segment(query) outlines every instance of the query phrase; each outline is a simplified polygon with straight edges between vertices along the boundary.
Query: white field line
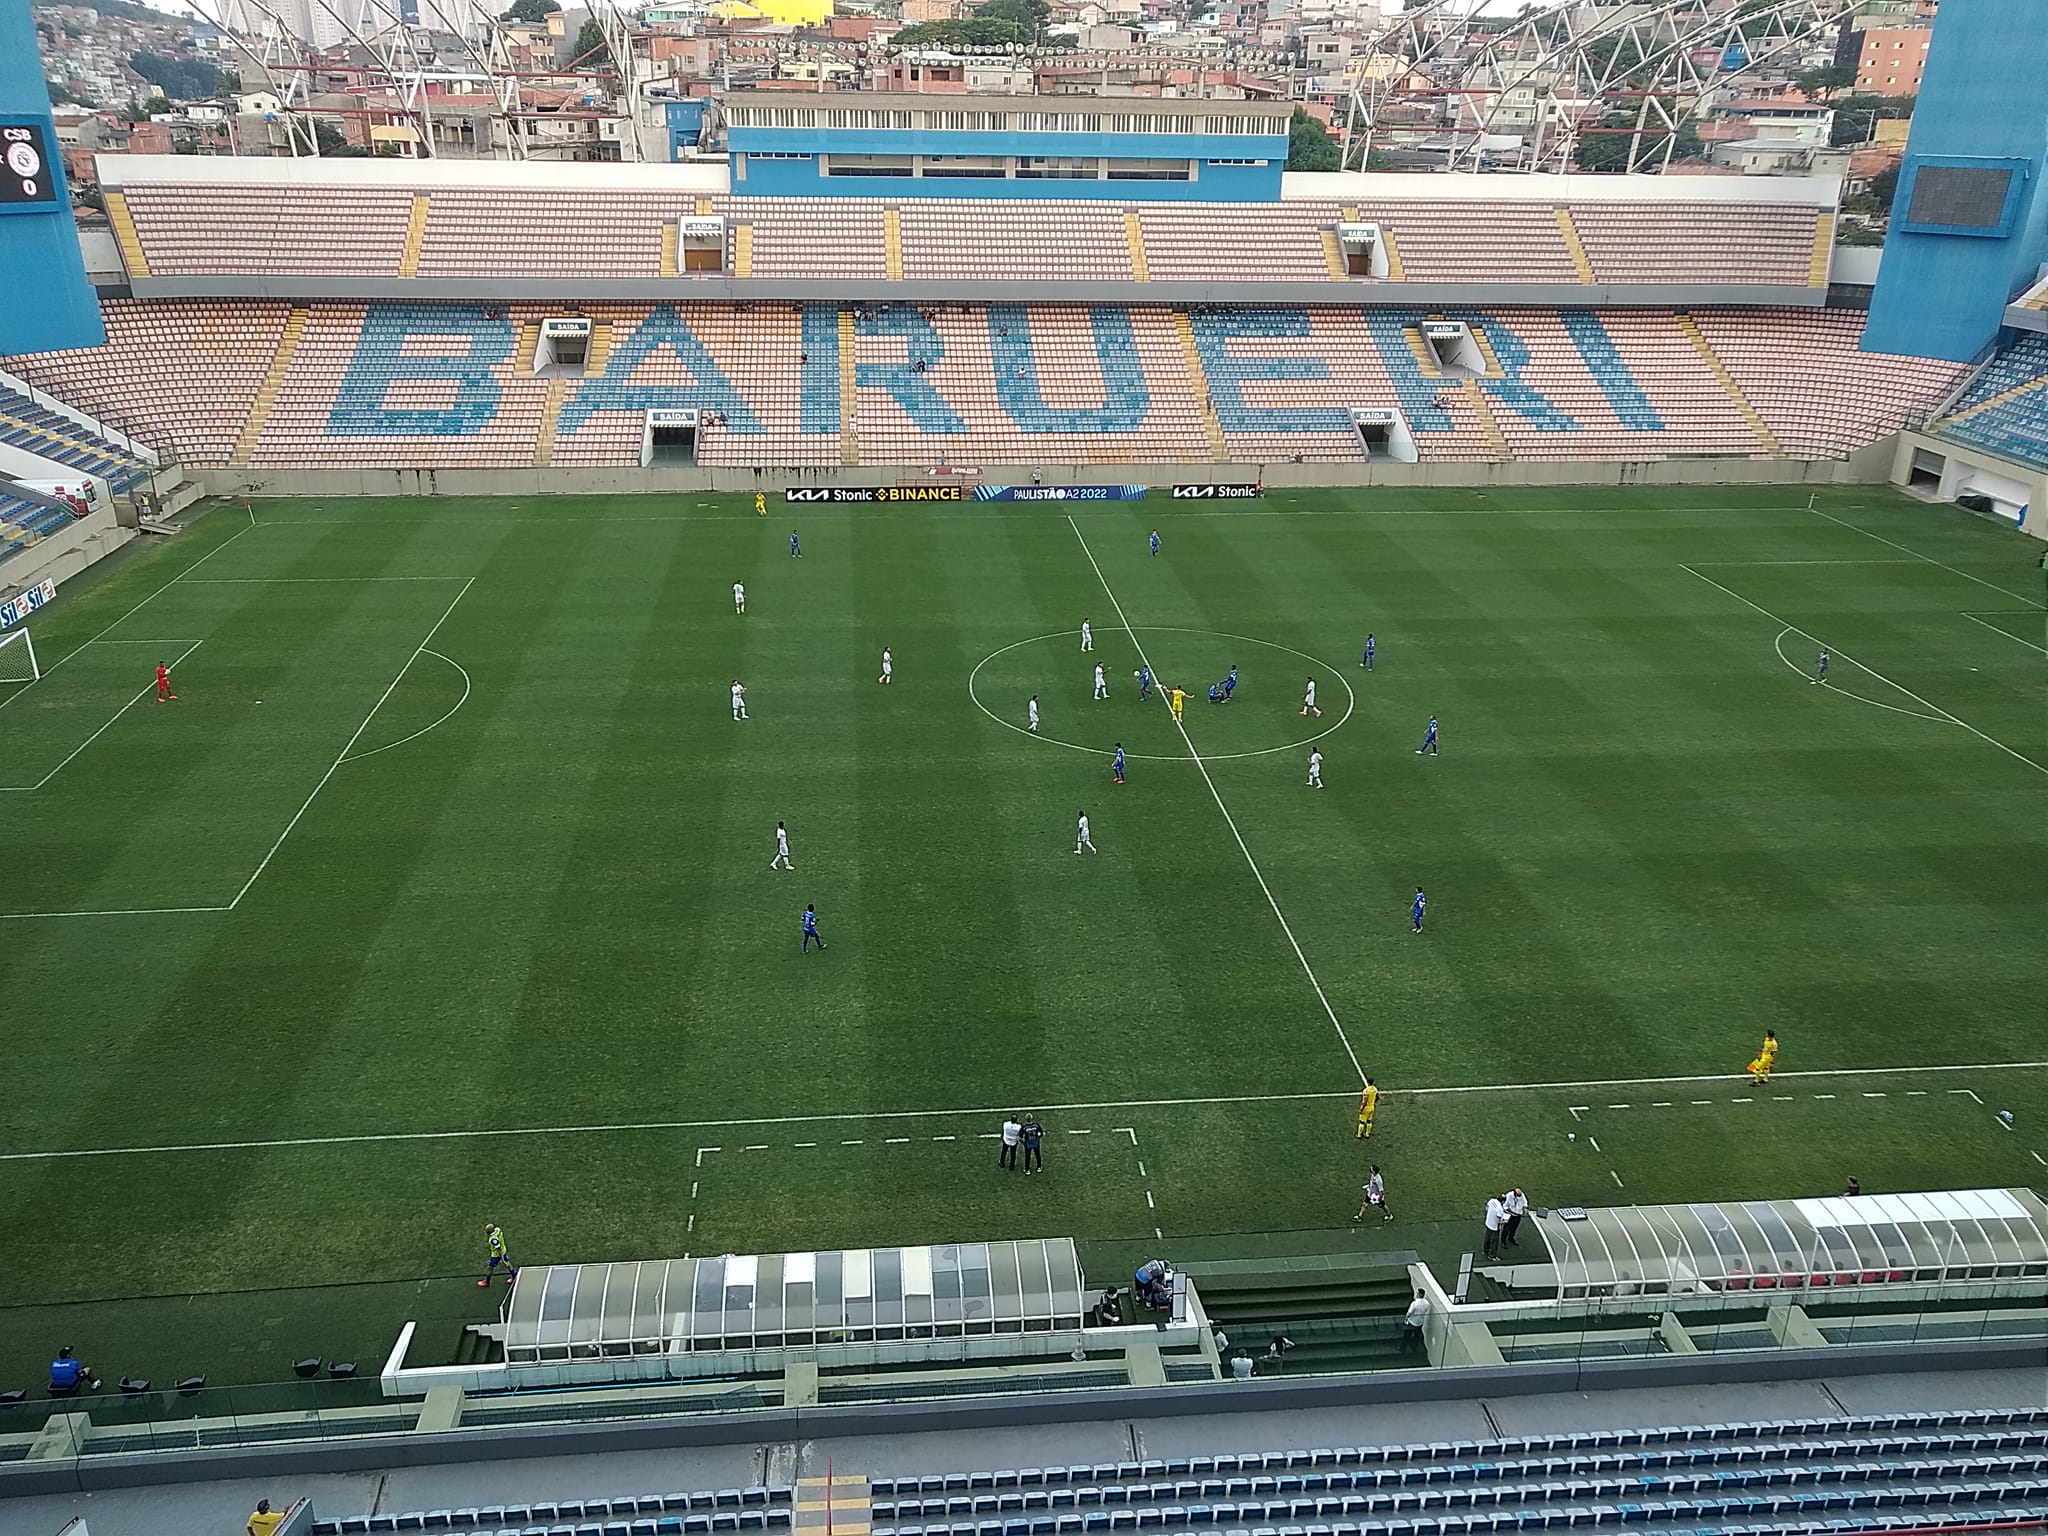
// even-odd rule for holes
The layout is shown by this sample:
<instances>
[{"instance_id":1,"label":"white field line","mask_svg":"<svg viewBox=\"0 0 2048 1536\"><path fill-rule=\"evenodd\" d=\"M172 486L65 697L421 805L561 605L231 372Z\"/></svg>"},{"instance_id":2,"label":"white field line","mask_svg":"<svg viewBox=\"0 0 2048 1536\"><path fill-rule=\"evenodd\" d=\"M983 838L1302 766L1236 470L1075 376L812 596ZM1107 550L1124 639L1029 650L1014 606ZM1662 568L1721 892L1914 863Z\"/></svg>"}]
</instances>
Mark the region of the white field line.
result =
<instances>
[{"instance_id":1,"label":"white field line","mask_svg":"<svg viewBox=\"0 0 2048 1536\"><path fill-rule=\"evenodd\" d=\"M345 1134L322 1136L0 1153L0 1163L143 1155L158 1155L369 1144L666 1132L969 1117L991 1120L1009 1113L1014 1103L1008 1100L991 1106L847 1112L739 1118ZM1738 1072L1667 1077L1561 1082L1455 1085L1385 1090L1382 1098L1535 1092L1692 1083L1746 1083L1746 1074ZM1041 1104L1046 1113L1060 1113L1356 1100L1354 1090ZM1911 1074L2048 1070L2048 1060L1942 1065L1778 1071L1773 1078L1886 1078ZM995 1133L984 1133L979 1139L997 1139ZM860 1138L839 1145L862 1145ZM699 1148L701 1155L721 1148Z\"/></svg>"},{"instance_id":2,"label":"white field line","mask_svg":"<svg viewBox=\"0 0 2048 1536\"><path fill-rule=\"evenodd\" d=\"M360 737L395 690L412 664L426 651L440 629L472 586L475 577L465 579L461 588L415 650L401 667L298 810L292 817L264 857L229 904L230 909L235 908L260 877L306 812L344 762Z\"/></svg>"},{"instance_id":3,"label":"white field line","mask_svg":"<svg viewBox=\"0 0 2048 1536\"><path fill-rule=\"evenodd\" d=\"M1366 1078L1362 1066L1336 1014L1285 917L1183 724L1176 716L1173 723L1271 909L1362 1083ZM1149 659L1071 514L1066 518L1112 606L1144 665L1150 671Z\"/></svg>"},{"instance_id":4,"label":"white field line","mask_svg":"<svg viewBox=\"0 0 2048 1536\"><path fill-rule=\"evenodd\" d=\"M1866 672L2012 757L2048 776L2048 766L2014 749L1870 667L1856 660L1838 647L1832 647L1833 654ZM1803 635L1821 645L1816 636L1727 587L1688 564L1681 563L1681 568L1789 631Z\"/></svg>"},{"instance_id":5,"label":"white field line","mask_svg":"<svg viewBox=\"0 0 2048 1536\"><path fill-rule=\"evenodd\" d=\"M1832 682L1827 685L1832 694L1853 699L1871 706L1910 717L1948 725L1959 725L1957 721L1946 713L1932 714L1917 710L1911 710L1872 699ZM1812 671L1784 654L1781 643L1787 634L1802 633L1788 626L1780 631L1773 641L1775 654L1792 670L1803 678L1811 680Z\"/></svg>"},{"instance_id":6,"label":"white field line","mask_svg":"<svg viewBox=\"0 0 2048 1536\"><path fill-rule=\"evenodd\" d=\"M196 585L219 584L246 584L261 585L310 583L315 584L460 581L472 578L450 575L393 576L373 576L310 577L304 576L272 576L241 578L197 578L191 583Z\"/></svg>"},{"instance_id":7,"label":"white field line","mask_svg":"<svg viewBox=\"0 0 2048 1536\"><path fill-rule=\"evenodd\" d=\"M152 681L125 703L104 723L39 780L31 786L0 786L0 793L30 793L42 788L109 729L131 708L154 691L156 684ZM176 666L205 642L194 641L186 645L171 665Z\"/></svg>"},{"instance_id":8,"label":"white field line","mask_svg":"<svg viewBox=\"0 0 2048 1536\"><path fill-rule=\"evenodd\" d=\"M1915 559L1942 569L2030 606L2034 606L2028 598L1920 552L1882 535L1809 506L1805 510L1830 522L1878 541L1911 556Z\"/></svg>"},{"instance_id":9,"label":"white field line","mask_svg":"<svg viewBox=\"0 0 2048 1536\"><path fill-rule=\"evenodd\" d=\"M237 530L219 544L142 599L96 634L41 670L41 677L46 678L59 667L88 646L101 641L115 628L171 587L189 578L192 573L249 530L246 526ZM33 683L0 701L1 709L28 692Z\"/></svg>"},{"instance_id":10,"label":"white field line","mask_svg":"<svg viewBox=\"0 0 2048 1536\"><path fill-rule=\"evenodd\" d=\"M462 676L464 684L462 695L450 709L434 721L393 742L344 758L344 762L357 762L404 745L433 730L450 718L465 705L472 691L471 679L465 668L450 658L437 651L427 650L422 653L433 656L452 666Z\"/></svg>"},{"instance_id":11,"label":"white field line","mask_svg":"<svg viewBox=\"0 0 2048 1536\"><path fill-rule=\"evenodd\" d=\"M2026 639L1987 621L1976 613L1968 611L1962 611L1961 616L1980 626L2044 655L2048 655L2048 648Z\"/></svg>"},{"instance_id":12,"label":"white field line","mask_svg":"<svg viewBox=\"0 0 2048 1536\"><path fill-rule=\"evenodd\" d=\"M1693 562L1700 565L1724 567L1823 566L1899 566L1912 565L1914 561L1891 558L1847 559L1728 560L1704 560Z\"/></svg>"}]
</instances>

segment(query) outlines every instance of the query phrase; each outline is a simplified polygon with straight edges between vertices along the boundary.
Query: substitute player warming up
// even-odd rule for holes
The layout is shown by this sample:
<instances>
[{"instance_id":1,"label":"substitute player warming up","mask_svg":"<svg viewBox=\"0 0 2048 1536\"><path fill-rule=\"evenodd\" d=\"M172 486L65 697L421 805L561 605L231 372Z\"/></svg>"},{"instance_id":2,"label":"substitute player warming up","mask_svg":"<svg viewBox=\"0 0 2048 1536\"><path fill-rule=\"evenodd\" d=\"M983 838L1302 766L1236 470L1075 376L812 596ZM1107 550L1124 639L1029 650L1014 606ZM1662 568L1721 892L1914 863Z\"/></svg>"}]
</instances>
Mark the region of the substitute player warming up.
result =
<instances>
[{"instance_id":1,"label":"substitute player warming up","mask_svg":"<svg viewBox=\"0 0 2048 1536\"><path fill-rule=\"evenodd\" d=\"M486 1276L477 1282L478 1288L487 1288L499 1267L503 1265L508 1283L516 1276L516 1270L509 1258L502 1230L495 1222L487 1222L485 1231L487 1244Z\"/></svg>"}]
</instances>

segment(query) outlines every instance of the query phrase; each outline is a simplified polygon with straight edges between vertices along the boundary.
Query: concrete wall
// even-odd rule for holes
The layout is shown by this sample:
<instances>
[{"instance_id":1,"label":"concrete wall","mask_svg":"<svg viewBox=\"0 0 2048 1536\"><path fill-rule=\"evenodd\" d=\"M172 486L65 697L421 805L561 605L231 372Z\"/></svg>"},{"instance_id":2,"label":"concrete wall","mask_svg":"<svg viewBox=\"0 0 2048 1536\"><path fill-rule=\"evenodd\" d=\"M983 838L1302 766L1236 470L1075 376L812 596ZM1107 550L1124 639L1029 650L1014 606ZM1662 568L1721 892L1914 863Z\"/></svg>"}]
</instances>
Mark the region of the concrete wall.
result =
<instances>
[{"instance_id":1,"label":"concrete wall","mask_svg":"<svg viewBox=\"0 0 2048 1536\"><path fill-rule=\"evenodd\" d=\"M138 536L133 531L118 525L112 509L104 509L77 520L8 559L0 568L0 598L9 595L45 578L62 583Z\"/></svg>"},{"instance_id":2,"label":"concrete wall","mask_svg":"<svg viewBox=\"0 0 2048 1536\"><path fill-rule=\"evenodd\" d=\"M1915 453L1937 455L1943 462L1934 498L1949 502L1972 490L2020 506L2020 516L2014 526L2037 539L2048 542L2048 471L2017 464L1970 447L1911 431L1900 433L1889 445L1890 463L1886 478L1901 489L1910 486Z\"/></svg>"},{"instance_id":3,"label":"concrete wall","mask_svg":"<svg viewBox=\"0 0 2048 1536\"><path fill-rule=\"evenodd\" d=\"M978 480L991 484L1029 484L1035 470L1047 485L1261 483L1271 488L1508 488L1527 485L1871 484L1885 482L1895 462L1890 439L1840 461L1697 460L1398 464L1394 462L1152 465L1035 463L979 466ZM212 494L294 496L504 496L622 494L778 493L787 485L904 485L941 483L923 469L862 466L844 469L566 468L510 467L490 470L232 469L197 471Z\"/></svg>"}]
</instances>

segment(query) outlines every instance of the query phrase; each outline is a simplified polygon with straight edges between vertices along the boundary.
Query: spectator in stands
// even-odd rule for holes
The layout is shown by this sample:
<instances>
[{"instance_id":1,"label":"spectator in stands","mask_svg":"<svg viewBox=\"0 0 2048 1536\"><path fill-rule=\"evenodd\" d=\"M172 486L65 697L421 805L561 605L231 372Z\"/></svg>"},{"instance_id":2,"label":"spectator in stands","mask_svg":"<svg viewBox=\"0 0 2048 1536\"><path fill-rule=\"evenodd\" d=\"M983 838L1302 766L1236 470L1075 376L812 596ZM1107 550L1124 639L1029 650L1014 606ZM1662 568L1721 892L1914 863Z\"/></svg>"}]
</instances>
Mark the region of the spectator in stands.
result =
<instances>
[{"instance_id":1,"label":"spectator in stands","mask_svg":"<svg viewBox=\"0 0 2048 1536\"><path fill-rule=\"evenodd\" d=\"M1424 1326L1431 1309L1430 1303L1424 1293L1418 1289L1404 1314L1400 1350L1404 1353L1425 1351Z\"/></svg>"},{"instance_id":2,"label":"spectator in stands","mask_svg":"<svg viewBox=\"0 0 2048 1536\"><path fill-rule=\"evenodd\" d=\"M1231 1365L1233 1377L1238 1380L1250 1380L1254 1373L1254 1362L1248 1354L1240 1352L1232 1358Z\"/></svg>"},{"instance_id":3,"label":"spectator in stands","mask_svg":"<svg viewBox=\"0 0 2048 1536\"><path fill-rule=\"evenodd\" d=\"M103 1382L89 1366L75 1358L73 1346L67 1345L61 1348L49 1368L49 1392L52 1397L76 1395L83 1383L89 1390L98 1390Z\"/></svg>"},{"instance_id":4,"label":"spectator in stands","mask_svg":"<svg viewBox=\"0 0 2048 1536\"><path fill-rule=\"evenodd\" d=\"M1861 1192L1859 1179L1852 1174L1847 1179L1845 1188L1843 1192L1844 1196L1858 1196Z\"/></svg>"},{"instance_id":5,"label":"spectator in stands","mask_svg":"<svg viewBox=\"0 0 2048 1536\"><path fill-rule=\"evenodd\" d=\"M272 1510L269 1499L260 1499L255 1511L250 1515L247 1524L247 1536L272 1536L285 1518L285 1513Z\"/></svg>"}]
</instances>

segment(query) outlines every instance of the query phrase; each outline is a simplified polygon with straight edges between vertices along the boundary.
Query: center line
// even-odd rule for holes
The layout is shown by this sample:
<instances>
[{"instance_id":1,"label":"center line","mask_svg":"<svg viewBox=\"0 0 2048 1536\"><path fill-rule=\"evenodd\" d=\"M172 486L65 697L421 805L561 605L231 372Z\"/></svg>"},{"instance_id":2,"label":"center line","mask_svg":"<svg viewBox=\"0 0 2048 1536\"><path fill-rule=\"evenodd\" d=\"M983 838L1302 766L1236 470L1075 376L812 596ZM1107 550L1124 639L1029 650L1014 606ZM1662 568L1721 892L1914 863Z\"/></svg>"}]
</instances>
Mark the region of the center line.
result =
<instances>
[{"instance_id":1,"label":"center line","mask_svg":"<svg viewBox=\"0 0 2048 1536\"><path fill-rule=\"evenodd\" d=\"M1362 1082L1367 1077L1345 1031L1238 828L1183 724L1176 716L1173 723L1263 894ZM1067 518L1106 595L1144 665L1150 671L1149 659L1072 515Z\"/></svg>"}]
</instances>

